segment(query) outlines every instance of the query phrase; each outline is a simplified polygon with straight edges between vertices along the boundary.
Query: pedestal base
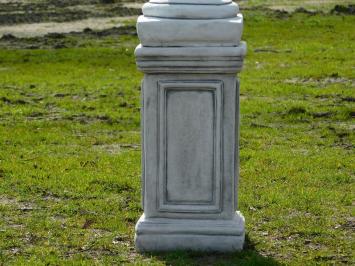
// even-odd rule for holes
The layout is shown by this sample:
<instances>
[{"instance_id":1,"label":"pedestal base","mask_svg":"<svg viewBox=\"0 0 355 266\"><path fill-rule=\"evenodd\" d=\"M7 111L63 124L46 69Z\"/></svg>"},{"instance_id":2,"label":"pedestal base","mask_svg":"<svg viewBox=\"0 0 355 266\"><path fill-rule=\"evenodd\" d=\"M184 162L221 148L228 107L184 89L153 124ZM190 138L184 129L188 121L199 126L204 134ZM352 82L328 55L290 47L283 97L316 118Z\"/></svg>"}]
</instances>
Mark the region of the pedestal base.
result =
<instances>
[{"instance_id":1,"label":"pedestal base","mask_svg":"<svg viewBox=\"0 0 355 266\"><path fill-rule=\"evenodd\" d=\"M135 239L136 247L140 252L159 251L182 250L207 251L230 252L244 249L243 247L245 236L244 218L240 212L237 212L235 216L232 220L208 220L186 219L152 218L145 218L144 213L136 225L136 232Z\"/></svg>"}]
</instances>

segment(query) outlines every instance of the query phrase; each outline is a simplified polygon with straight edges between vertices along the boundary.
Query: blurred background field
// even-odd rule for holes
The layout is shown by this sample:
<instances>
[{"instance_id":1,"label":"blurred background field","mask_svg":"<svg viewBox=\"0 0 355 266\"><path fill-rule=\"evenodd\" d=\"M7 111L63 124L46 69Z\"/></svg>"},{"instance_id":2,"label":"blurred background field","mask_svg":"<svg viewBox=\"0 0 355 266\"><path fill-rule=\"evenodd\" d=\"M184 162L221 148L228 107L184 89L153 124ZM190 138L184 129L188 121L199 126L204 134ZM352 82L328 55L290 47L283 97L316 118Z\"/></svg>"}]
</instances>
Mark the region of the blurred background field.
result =
<instances>
[{"instance_id":1,"label":"blurred background field","mask_svg":"<svg viewBox=\"0 0 355 266\"><path fill-rule=\"evenodd\" d=\"M136 35L135 22L143 3L108 0L31 0L0 0L0 265L110 265L115 264L150 265L248 265L351 264L355 263L352 248L355 226L354 201L355 35L354 1L239 1L245 18L244 40L248 41L248 52L241 78L241 167L239 207L247 219L247 241L244 252L230 254L203 254L191 252L175 252L163 254L137 254L133 246L134 226L142 211L140 204L140 82L143 75L135 69L134 48L139 42Z\"/></svg>"},{"instance_id":2,"label":"blurred background field","mask_svg":"<svg viewBox=\"0 0 355 266\"><path fill-rule=\"evenodd\" d=\"M86 28L90 28L96 30L100 30L120 26L128 21L134 21L137 16L141 13L141 7L144 1L115 0L9 0L0 0L0 36L6 34L12 34L18 37L24 37L39 36L48 33L65 33L73 31L82 31ZM342 13L354 14L355 8L353 0L247 0L242 1L237 1L242 9L268 9L289 12L299 11L300 12L318 12L333 13L339 11Z\"/></svg>"}]
</instances>

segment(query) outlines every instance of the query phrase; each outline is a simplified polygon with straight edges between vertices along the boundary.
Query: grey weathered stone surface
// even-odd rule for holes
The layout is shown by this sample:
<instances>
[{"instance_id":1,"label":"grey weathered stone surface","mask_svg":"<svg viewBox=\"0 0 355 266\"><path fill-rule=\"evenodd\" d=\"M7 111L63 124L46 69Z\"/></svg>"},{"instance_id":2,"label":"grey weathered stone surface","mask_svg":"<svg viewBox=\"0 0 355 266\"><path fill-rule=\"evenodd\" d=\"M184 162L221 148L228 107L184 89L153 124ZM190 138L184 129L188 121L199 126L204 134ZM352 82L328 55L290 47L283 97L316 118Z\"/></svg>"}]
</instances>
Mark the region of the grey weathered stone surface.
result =
<instances>
[{"instance_id":1,"label":"grey weathered stone surface","mask_svg":"<svg viewBox=\"0 0 355 266\"><path fill-rule=\"evenodd\" d=\"M211 220L185 219L173 219L151 218L147 218L143 215L137 223L136 232L136 245L139 251L157 251L186 250L211 251L228 252L242 249L245 235L244 228L244 218L239 212L233 219L227 220Z\"/></svg>"},{"instance_id":2,"label":"grey weathered stone surface","mask_svg":"<svg viewBox=\"0 0 355 266\"><path fill-rule=\"evenodd\" d=\"M215 19L180 19L162 18L139 16L137 23L137 30L142 46L153 46L157 47L166 46L170 46L174 47L179 46L238 46L241 39L243 23L243 16L239 14L233 18Z\"/></svg>"},{"instance_id":3,"label":"grey weathered stone surface","mask_svg":"<svg viewBox=\"0 0 355 266\"><path fill-rule=\"evenodd\" d=\"M149 17L164 18L168 18L175 17L173 18L192 19L209 19L212 17L216 19L227 18L234 18L239 11L238 5L232 2L228 4L212 5L202 5L180 4L160 4L148 2L149 3L144 4L142 9L143 15Z\"/></svg>"},{"instance_id":4,"label":"grey weathered stone surface","mask_svg":"<svg viewBox=\"0 0 355 266\"><path fill-rule=\"evenodd\" d=\"M237 211L237 198L239 159L238 151L239 119L239 82L235 74L241 70L246 50L246 43L240 41L242 30L242 16L235 13L234 17L227 18L239 10L237 6L226 0L152 0L138 22L138 35L142 43L136 48L137 67L146 74L142 86L142 119L143 155L142 193L144 213L136 226L136 246L139 251L152 251L186 249L208 251L230 251L242 249L245 235L244 219L241 213ZM186 4L197 12L186 12ZM222 24L216 26L216 21ZM214 14L213 7L217 10Z\"/></svg>"}]
</instances>

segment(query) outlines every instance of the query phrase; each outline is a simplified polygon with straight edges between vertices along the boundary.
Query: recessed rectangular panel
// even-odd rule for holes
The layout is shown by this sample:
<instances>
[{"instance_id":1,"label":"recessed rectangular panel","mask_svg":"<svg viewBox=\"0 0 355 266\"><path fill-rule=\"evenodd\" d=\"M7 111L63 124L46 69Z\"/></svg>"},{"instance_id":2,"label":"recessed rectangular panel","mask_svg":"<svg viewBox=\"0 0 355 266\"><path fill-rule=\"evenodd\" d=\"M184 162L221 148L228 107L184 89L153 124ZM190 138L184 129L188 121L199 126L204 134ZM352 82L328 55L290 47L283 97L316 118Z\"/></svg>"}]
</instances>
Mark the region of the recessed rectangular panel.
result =
<instances>
[{"instance_id":1,"label":"recessed rectangular panel","mask_svg":"<svg viewBox=\"0 0 355 266\"><path fill-rule=\"evenodd\" d=\"M166 201L171 203L206 202L212 203L214 191L213 189L214 173L215 115L215 91L211 90L196 90L169 89L166 92L166 171Z\"/></svg>"},{"instance_id":2,"label":"recessed rectangular panel","mask_svg":"<svg viewBox=\"0 0 355 266\"><path fill-rule=\"evenodd\" d=\"M223 87L220 81L191 82L187 81L166 81L159 83L159 117L159 130L160 134L159 151L159 189L158 202L160 211L193 212L220 212L221 182L221 135L222 95Z\"/></svg>"}]
</instances>

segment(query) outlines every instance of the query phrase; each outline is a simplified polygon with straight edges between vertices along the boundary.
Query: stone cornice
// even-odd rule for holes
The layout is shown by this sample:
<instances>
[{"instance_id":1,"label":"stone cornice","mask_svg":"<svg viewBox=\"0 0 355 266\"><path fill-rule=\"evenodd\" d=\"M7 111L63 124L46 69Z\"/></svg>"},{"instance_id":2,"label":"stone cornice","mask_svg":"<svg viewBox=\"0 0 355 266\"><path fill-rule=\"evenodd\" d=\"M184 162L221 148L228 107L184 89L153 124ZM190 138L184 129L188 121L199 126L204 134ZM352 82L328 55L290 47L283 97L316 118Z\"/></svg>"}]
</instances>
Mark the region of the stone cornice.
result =
<instances>
[{"instance_id":1,"label":"stone cornice","mask_svg":"<svg viewBox=\"0 0 355 266\"><path fill-rule=\"evenodd\" d=\"M244 57L246 53L246 42L241 42L239 46L233 47L144 47L140 45L136 48L135 53L136 56L138 69L145 73L235 73L241 71Z\"/></svg>"}]
</instances>

